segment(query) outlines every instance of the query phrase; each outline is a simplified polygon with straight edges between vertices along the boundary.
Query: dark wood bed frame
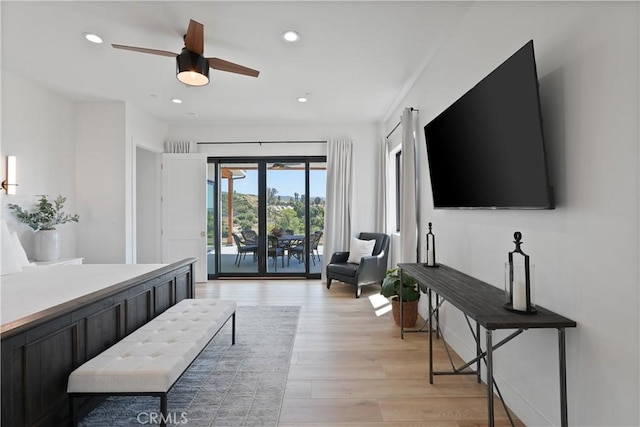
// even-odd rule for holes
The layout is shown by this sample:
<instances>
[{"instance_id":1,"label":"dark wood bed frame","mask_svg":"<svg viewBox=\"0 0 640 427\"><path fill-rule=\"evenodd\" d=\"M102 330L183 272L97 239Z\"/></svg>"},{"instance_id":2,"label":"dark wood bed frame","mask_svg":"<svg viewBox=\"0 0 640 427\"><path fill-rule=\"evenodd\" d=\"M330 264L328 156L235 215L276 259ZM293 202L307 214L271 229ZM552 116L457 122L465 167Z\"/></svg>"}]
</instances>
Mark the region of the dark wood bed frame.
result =
<instances>
[{"instance_id":1,"label":"dark wood bed frame","mask_svg":"<svg viewBox=\"0 0 640 427\"><path fill-rule=\"evenodd\" d=\"M181 300L195 297L194 281L195 275L194 268L195 258L189 258L117 284L8 324L2 325L1 336L1 426L63 426L69 422L67 387L68 376L74 369L95 356ZM82 402L78 399L78 412L85 412L95 405L95 400L86 399Z\"/></svg>"}]
</instances>

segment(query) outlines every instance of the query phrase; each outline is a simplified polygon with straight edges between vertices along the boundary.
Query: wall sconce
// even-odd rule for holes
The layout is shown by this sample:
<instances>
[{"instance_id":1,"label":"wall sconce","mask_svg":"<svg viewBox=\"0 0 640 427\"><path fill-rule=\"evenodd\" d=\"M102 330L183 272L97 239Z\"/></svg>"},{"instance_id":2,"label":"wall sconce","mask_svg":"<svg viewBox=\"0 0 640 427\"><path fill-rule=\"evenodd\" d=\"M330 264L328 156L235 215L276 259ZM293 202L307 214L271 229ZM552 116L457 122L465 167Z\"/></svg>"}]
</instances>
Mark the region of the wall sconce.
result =
<instances>
[{"instance_id":1,"label":"wall sconce","mask_svg":"<svg viewBox=\"0 0 640 427\"><path fill-rule=\"evenodd\" d=\"M6 179L2 181L1 185L2 189L4 189L8 195L16 195L16 188L18 185L16 181L17 172L16 171L17 161L15 156L7 156L6 165Z\"/></svg>"}]
</instances>

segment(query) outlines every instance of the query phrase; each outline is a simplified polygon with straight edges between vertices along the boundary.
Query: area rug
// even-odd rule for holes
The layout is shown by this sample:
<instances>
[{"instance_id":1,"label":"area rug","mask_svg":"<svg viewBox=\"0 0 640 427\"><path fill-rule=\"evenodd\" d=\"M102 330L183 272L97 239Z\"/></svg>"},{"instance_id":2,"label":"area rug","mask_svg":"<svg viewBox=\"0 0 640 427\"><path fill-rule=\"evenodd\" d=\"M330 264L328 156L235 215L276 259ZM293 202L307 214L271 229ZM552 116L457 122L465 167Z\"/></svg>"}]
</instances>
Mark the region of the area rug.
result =
<instances>
[{"instance_id":1,"label":"area rug","mask_svg":"<svg viewBox=\"0 0 640 427\"><path fill-rule=\"evenodd\" d=\"M174 386L168 395L168 425L175 426L198 427L277 426L284 395L300 310L299 306L238 306L236 318L236 344L231 346L231 324L226 325L194 362ZM159 398L119 396L108 398L80 421L79 426L96 427L159 425Z\"/></svg>"}]
</instances>

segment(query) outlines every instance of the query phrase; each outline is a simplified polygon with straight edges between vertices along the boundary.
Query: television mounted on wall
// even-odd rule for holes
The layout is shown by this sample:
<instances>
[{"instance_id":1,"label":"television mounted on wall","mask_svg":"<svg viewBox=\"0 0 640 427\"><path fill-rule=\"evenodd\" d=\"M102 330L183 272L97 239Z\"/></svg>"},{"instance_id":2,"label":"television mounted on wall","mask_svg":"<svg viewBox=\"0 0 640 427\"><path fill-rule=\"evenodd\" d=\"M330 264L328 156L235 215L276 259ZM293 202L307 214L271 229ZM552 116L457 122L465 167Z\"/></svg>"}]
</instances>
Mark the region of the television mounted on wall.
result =
<instances>
[{"instance_id":1,"label":"television mounted on wall","mask_svg":"<svg viewBox=\"0 0 640 427\"><path fill-rule=\"evenodd\" d=\"M538 82L533 44L531 40L424 127L434 208L439 209L555 209L553 192L549 182L538 88Z\"/></svg>"}]
</instances>

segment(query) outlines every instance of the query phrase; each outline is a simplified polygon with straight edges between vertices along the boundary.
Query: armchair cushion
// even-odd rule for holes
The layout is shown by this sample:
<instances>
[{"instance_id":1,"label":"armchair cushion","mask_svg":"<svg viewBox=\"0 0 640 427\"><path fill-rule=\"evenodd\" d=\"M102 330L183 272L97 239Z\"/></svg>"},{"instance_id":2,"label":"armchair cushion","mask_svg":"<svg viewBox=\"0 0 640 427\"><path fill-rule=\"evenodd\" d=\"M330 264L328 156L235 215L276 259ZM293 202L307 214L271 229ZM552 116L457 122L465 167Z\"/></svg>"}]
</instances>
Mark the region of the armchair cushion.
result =
<instances>
[{"instance_id":1,"label":"armchair cushion","mask_svg":"<svg viewBox=\"0 0 640 427\"><path fill-rule=\"evenodd\" d=\"M346 263L349 256L349 252L335 252L332 256L329 262L329 264L342 263Z\"/></svg>"},{"instance_id":2,"label":"armchair cushion","mask_svg":"<svg viewBox=\"0 0 640 427\"><path fill-rule=\"evenodd\" d=\"M351 241L348 263L359 264L362 257L368 256L372 255L376 240L361 240L354 237L351 240Z\"/></svg>"},{"instance_id":3,"label":"armchair cushion","mask_svg":"<svg viewBox=\"0 0 640 427\"><path fill-rule=\"evenodd\" d=\"M350 277L355 277L358 270L359 264L341 263L339 264L332 264L331 271L335 274L342 275Z\"/></svg>"}]
</instances>

